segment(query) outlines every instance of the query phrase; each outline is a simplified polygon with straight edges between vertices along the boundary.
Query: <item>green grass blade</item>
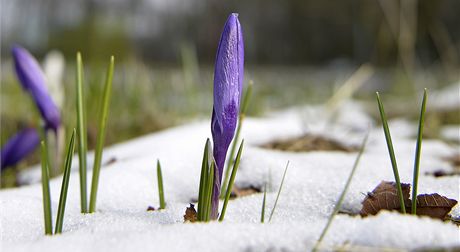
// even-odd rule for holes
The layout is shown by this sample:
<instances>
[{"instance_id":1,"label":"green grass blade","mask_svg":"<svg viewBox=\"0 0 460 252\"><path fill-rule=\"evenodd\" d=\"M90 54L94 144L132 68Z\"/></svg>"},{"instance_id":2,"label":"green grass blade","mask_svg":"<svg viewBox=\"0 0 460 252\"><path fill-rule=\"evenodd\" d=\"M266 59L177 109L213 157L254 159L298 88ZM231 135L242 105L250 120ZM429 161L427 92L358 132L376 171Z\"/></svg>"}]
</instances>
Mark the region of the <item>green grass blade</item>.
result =
<instances>
[{"instance_id":1,"label":"green grass blade","mask_svg":"<svg viewBox=\"0 0 460 252\"><path fill-rule=\"evenodd\" d=\"M228 185L224 202L221 213L219 219L219 221L223 221L226 211L227 206L229 201L232 189L236 176L237 170L238 170L242 152L244 144L244 139L243 139L240 145L237 155L232 171Z\"/></svg>"},{"instance_id":2,"label":"green grass blade","mask_svg":"<svg viewBox=\"0 0 460 252\"><path fill-rule=\"evenodd\" d=\"M387 145L390 157L394 175L398 194L398 196L400 200L401 209L403 213L406 213L405 205L403 197L401 185L395 156L393 146L389 129L384 109L378 92L376 92L376 95L380 113L383 128L385 135Z\"/></svg>"},{"instance_id":3,"label":"green grass blade","mask_svg":"<svg viewBox=\"0 0 460 252\"><path fill-rule=\"evenodd\" d=\"M51 202L49 182L49 168L48 164L49 164L47 148L45 142L46 141L41 141L41 166L42 186L43 200L44 216L45 230L45 234L50 235L52 235L52 219Z\"/></svg>"},{"instance_id":4,"label":"green grass blade","mask_svg":"<svg viewBox=\"0 0 460 252\"><path fill-rule=\"evenodd\" d=\"M229 157L226 169L225 170L225 174L222 187L221 188L221 193L220 198L224 199L225 197L225 193L228 186L229 179L230 173L230 169L233 165L236 148L237 143L241 133L241 130L243 122L244 121L247 110L251 95L252 95L253 82L251 80L245 92L242 103L237 128L234 139L231 146Z\"/></svg>"},{"instance_id":5,"label":"green grass blade","mask_svg":"<svg viewBox=\"0 0 460 252\"><path fill-rule=\"evenodd\" d=\"M210 220L211 213L212 197L213 188L215 164L214 160L213 160L207 172L207 180L205 184L206 185L205 198L205 205L204 203L205 208L204 215L204 219L202 220L206 221L206 222Z\"/></svg>"},{"instance_id":6,"label":"green grass blade","mask_svg":"<svg viewBox=\"0 0 460 252\"><path fill-rule=\"evenodd\" d=\"M109 68L108 68L105 86L101 105L99 126L97 140L96 145L94 162L93 169L92 182L90 200L89 212L91 213L95 212L96 208L96 202L100 170L104 143L106 126L107 126L108 111L110 102L111 93L114 67L114 57L112 56L110 60Z\"/></svg>"},{"instance_id":7,"label":"green grass blade","mask_svg":"<svg viewBox=\"0 0 460 252\"><path fill-rule=\"evenodd\" d=\"M200 221L202 221L204 217L203 213L204 211L205 197L205 193L207 186L206 181L207 177L207 173L209 164L208 159L209 161L209 155L208 157L209 152L210 140L209 137L206 141L204 149L202 164L200 179L200 183L198 200L198 204L197 219Z\"/></svg>"},{"instance_id":8,"label":"green grass blade","mask_svg":"<svg viewBox=\"0 0 460 252\"><path fill-rule=\"evenodd\" d=\"M412 214L416 215L417 200L417 196L418 180L420 161L421 149L423 135L423 131L425 118L426 105L427 93L427 89L424 89L424 93L423 97L421 110L420 115L418 131L415 158L413 175L412 192Z\"/></svg>"},{"instance_id":9,"label":"green grass blade","mask_svg":"<svg viewBox=\"0 0 460 252\"><path fill-rule=\"evenodd\" d=\"M264 193L262 205L261 216L261 223L264 223L265 215L266 198L267 186L265 183L264 189Z\"/></svg>"},{"instance_id":10,"label":"green grass blade","mask_svg":"<svg viewBox=\"0 0 460 252\"><path fill-rule=\"evenodd\" d=\"M71 169L72 159L75 147L75 140L76 130L74 129L69 143L68 150L66 156L64 169L64 173L62 183L59 203L55 229L55 233L57 234L62 232L63 221L68 190Z\"/></svg>"},{"instance_id":11,"label":"green grass blade","mask_svg":"<svg viewBox=\"0 0 460 252\"><path fill-rule=\"evenodd\" d=\"M282 179L277 195L275 202L273 207L269 218L269 222L270 222L272 218L276 208L279 198L284 182L287 170L290 162L288 161L286 165L284 173Z\"/></svg>"},{"instance_id":12,"label":"green grass blade","mask_svg":"<svg viewBox=\"0 0 460 252\"><path fill-rule=\"evenodd\" d=\"M365 148L368 139L369 133L368 131L362 143L360 150L356 159L355 160L353 167L347 180L344 188L334 208L334 209L329 218L326 225L322 231L322 232L315 246L312 251L317 251L331 224L335 216L338 212L340 209L351 182L357 168L360 160Z\"/></svg>"},{"instance_id":13,"label":"green grass blade","mask_svg":"<svg viewBox=\"0 0 460 252\"><path fill-rule=\"evenodd\" d=\"M161 165L159 160L157 160L157 172L158 188L159 194L160 208L158 209L165 209L166 204L165 203L164 191L163 186L163 181L162 174Z\"/></svg>"},{"instance_id":14,"label":"green grass blade","mask_svg":"<svg viewBox=\"0 0 460 252\"><path fill-rule=\"evenodd\" d=\"M80 181L80 189L81 213L87 213L87 162L86 158L87 152L87 143L86 138L87 132L85 118L84 100L83 79L83 74L82 59L79 51L77 54L77 75L76 79L77 85L76 87L77 91L77 100L76 98L77 106L77 120L78 142L79 169Z\"/></svg>"}]
</instances>

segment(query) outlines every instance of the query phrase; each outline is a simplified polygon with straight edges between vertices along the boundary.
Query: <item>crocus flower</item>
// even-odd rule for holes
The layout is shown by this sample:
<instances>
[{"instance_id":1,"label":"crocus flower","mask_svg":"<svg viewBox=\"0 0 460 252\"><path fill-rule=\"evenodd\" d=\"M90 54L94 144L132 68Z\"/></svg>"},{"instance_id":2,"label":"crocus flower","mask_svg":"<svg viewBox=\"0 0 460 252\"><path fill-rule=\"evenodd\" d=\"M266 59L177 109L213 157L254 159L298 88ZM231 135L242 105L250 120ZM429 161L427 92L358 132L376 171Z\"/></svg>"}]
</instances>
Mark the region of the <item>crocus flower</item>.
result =
<instances>
[{"instance_id":1,"label":"crocus flower","mask_svg":"<svg viewBox=\"0 0 460 252\"><path fill-rule=\"evenodd\" d=\"M0 156L1 170L3 171L5 167L14 165L30 153L36 148L39 143L40 139L38 134L35 128L27 128L14 136L2 147Z\"/></svg>"},{"instance_id":2,"label":"crocus flower","mask_svg":"<svg viewBox=\"0 0 460 252\"><path fill-rule=\"evenodd\" d=\"M18 78L23 88L30 93L38 108L45 123L45 127L56 131L60 123L60 114L58 109L49 94L45 82L45 77L38 63L32 55L25 49L19 46L13 46L12 51L15 68Z\"/></svg>"},{"instance_id":3,"label":"crocus flower","mask_svg":"<svg viewBox=\"0 0 460 252\"><path fill-rule=\"evenodd\" d=\"M212 207L211 218L216 219L218 214L218 207L221 181L228 148L234 136L238 115L243 82L244 62L244 50L242 29L238 19L238 14L232 13L228 18L225 24L220 40L216 56L214 78L214 101L211 125L211 129L213 141L213 153L216 164L215 180L212 198Z\"/></svg>"}]
</instances>

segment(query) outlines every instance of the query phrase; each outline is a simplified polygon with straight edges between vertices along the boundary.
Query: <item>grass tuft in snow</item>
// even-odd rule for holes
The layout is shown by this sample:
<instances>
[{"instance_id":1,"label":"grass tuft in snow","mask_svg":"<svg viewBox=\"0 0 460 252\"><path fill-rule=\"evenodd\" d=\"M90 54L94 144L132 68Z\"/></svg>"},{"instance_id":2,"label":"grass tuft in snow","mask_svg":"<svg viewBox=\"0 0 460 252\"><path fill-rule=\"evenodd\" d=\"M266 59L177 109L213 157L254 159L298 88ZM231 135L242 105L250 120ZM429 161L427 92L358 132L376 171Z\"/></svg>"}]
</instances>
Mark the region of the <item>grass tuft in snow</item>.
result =
<instances>
[{"instance_id":1,"label":"grass tuft in snow","mask_svg":"<svg viewBox=\"0 0 460 252\"><path fill-rule=\"evenodd\" d=\"M285 168L281 182L277 195L275 202L273 207L269 218L269 222L270 222L272 218L276 208L279 198L284 182L288 167L290 162L288 161Z\"/></svg>"},{"instance_id":2,"label":"grass tuft in snow","mask_svg":"<svg viewBox=\"0 0 460 252\"><path fill-rule=\"evenodd\" d=\"M210 220L211 206L211 201L213 188L214 176L214 171L215 163L213 159L212 151L210 145L210 141L208 137L205 146L203 156L201 172L199 193L198 200L198 205L197 220L206 222Z\"/></svg>"},{"instance_id":3,"label":"grass tuft in snow","mask_svg":"<svg viewBox=\"0 0 460 252\"><path fill-rule=\"evenodd\" d=\"M239 147L236 158L228 184L227 189L225 196L224 202L221 213L219 219L219 221L223 221L226 211L227 206L229 201L232 189L236 176L237 170L238 170L242 152L244 144L244 139L243 139Z\"/></svg>"},{"instance_id":4,"label":"grass tuft in snow","mask_svg":"<svg viewBox=\"0 0 460 252\"><path fill-rule=\"evenodd\" d=\"M45 230L45 234L52 235L52 222L51 199L50 195L49 174L49 164L47 147L45 141L41 141L41 172L42 188L43 198L44 218Z\"/></svg>"},{"instance_id":5,"label":"grass tuft in snow","mask_svg":"<svg viewBox=\"0 0 460 252\"><path fill-rule=\"evenodd\" d=\"M105 132L107 124L108 112L111 94L114 69L114 56L112 56L110 60L109 68L108 68L104 90L103 95L101 102L99 118L99 126L96 145L94 163L93 167L92 182L90 199L89 212L94 213L96 209L96 202L98 186L100 170L105 136Z\"/></svg>"},{"instance_id":6,"label":"grass tuft in snow","mask_svg":"<svg viewBox=\"0 0 460 252\"><path fill-rule=\"evenodd\" d=\"M265 182L264 188L264 192L262 204L261 215L261 223L264 223L265 215L266 198L267 186L267 185Z\"/></svg>"},{"instance_id":7,"label":"grass tuft in snow","mask_svg":"<svg viewBox=\"0 0 460 252\"><path fill-rule=\"evenodd\" d=\"M398 195L400 201L401 209L402 213L406 213L405 205L403 197L401 185L395 156L393 146L389 129L383 105L380 99L379 93L377 92L376 91L376 95L383 128L389 153L392 165L394 175L397 189Z\"/></svg>"},{"instance_id":8,"label":"grass tuft in snow","mask_svg":"<svg viewBox=\"0 0 460 252\"><path fill-rule=\"evenodd\" d=\"M67 196L70 177L71 168L73 153L74 155L75 143L75 139L76 131L74 127L73 132L68 146L68 150L66 156L64 167L64 173L62 183L57 216L55 230L55 234L61 233L62 231L63 222L66 202Z\"/></svg>"},{"instance_id":9,"label":"grass tuft in snow","mask_svg":"<svg viewBox=\"0 0 460 252\"><path fill-rule=\"evenodd\" d=\"M157 160L157 172L158 188L159 196L160 208L158 209L165 209L166 206L164 194L163 180L162 173L161 165L159 160Z\"/></svg>"},{"instance_id":10,"label":"grass tuft in snow","mask_svg":"<svg viewBox=\"0 0 460 252\"><path fill-rule=\"evenodd\" d=\"M81 54L82 53L78 52L76 57L77 61L76 90L77 98L76 96L77 118L78 144L79 167L80 183L80 189L81 213L87 213L87 162L86 158L87 152L87 138L86 117L86 113L84 100L85 100L83 85L83 66Z\"/></svg>"},{"instance_id":11,"label":"grass tuft in snow","mask_svg":"<svg viewBox=\"0 0 460 252\"><path fill-rule=\"evenodd\" d=\"M416 148L414 166L413 176L412 191L412 214L416 215L417 199L417 193L418 183L419 169L420 161L421 147L423 135L424 122L425 118L426 104L427 94L427 90L425 87L424 91L421 109L419 121L419 125L418 130Z\"/></svg>"},{"instance_id":12,"label":"grass tuft in snow","mask_svg":"<svg viewBox=\"0 0 460 252\"><path fill-rule=\"evenodd\" d=\"M233 157L235 156L236 146L241 133L242 124L243 124L252 93L253 85L253 81L250 81L248 86L245 91L241 107L241 110L239 116L238 124L234 139L232 143L230 151L229 158L225 172L220 198L224 199L225 197L225 193L228 186L230 173L230 167L232 167L234 162L234 158Z\"/></svg>"},{"instance_id":13,"label":"grass tuft in snow","mask_svg":"<svg viewBox=\"0 0 460 252\"><path fill-rule=\"evenodd\" d=\"M361 157L363 153L368 139L369 133L369 131L364 138L359 152L349 176L346 183L344 188L334 208L334 209L329 218L326 225L323 230L321 234L312 251L314 252L317 251L330 226L335 216L338 212L340 209L351 182L359 163Z\"/></svg>"}]
</instances>

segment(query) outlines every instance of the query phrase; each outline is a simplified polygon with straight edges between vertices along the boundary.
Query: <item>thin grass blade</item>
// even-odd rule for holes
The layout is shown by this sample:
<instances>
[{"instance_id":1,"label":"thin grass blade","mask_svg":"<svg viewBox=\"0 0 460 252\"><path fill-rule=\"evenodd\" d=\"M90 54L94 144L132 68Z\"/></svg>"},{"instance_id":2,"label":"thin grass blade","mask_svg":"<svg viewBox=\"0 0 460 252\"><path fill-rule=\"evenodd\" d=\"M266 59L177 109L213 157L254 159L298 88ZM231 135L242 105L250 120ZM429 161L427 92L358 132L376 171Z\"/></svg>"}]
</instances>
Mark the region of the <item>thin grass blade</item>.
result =
<instances>
[{"instance_id":1,"label":"thin grass blade","mask_svg":"<svg viewBox=\"0 0 460 252\"><path fill-rule=\"evenodd\" d=\"M261 216L261 223L264 223L265 215L266 198L267 187L266 183L264 186L264 193L262 205Z\"/></svg>"},{"instance_id":2,"label":"thin grass blade","mask_svg":"<svg viewBox=\"0 0 460 252\"><path fill-rule=\"evenodd\" d=\"M335 216L338 212L340 209L351 182L357 168L362 155L365 149L367 142L369 134L369 131L364 138L363 142L362 142L360 150L356 159L354 163L353 167L347 180L344 188L334 208L334 209L329 218L326 225L323 230L318 240L313 249L313 251L317 251L330 226Z\"/></svg>"},{"instance_id":3,"label":"thin grass blade","mask_svg":"<svg viewBox=\"0 0 460 252\"><path fill-rule=\"evenodd\" d=\"M401 209L403 213L406 213L405 205L403 197L401 185L395 156L393 146L389 129L384 109L383 105L380 99L379 93L377 92L376 91L376 95L383 128L385 135L387 145L390 157L394 175L398 194L398 196L400 200Z\"/></svg>"},{"instance_id":4,"label":"thin grass blade","mask_svg":"<svg viewBox=\"0 0 460 252\"><path fill-rule=\"evenodd\" d=\"M208 169L209 164L208 161L209 157L208 156L210 143L210 139L208 138L205 144L203 156L201 172L200 179L200 183L198 201L198 205L197 220L202 221L204 216L203 214L204 210L205 196L204 197L207 186L206 181L206 174L209 168Z\"/></svg>"},{"instance_id":5,"label":"thin grass blade","mask_svg":"<svg viewBox=\"0 0 460 252\"><path fill-rule=\"evenodd\" d=\"M237 170L238 170L242 152L244 144L244 139L243 139L240 145L237 155L232 171L229 182L228 184L225 198L221 213L219 219L219 221L223 221L226 211L227 206L229 201L232 189L236 176Z\"/></svg>"},{"instance_id":6,"label":"thin grass blade","mask_svg":"<svg viewBox=\"0 0 460 252\"><path fill-rule=\"evenodd\" d=\"M104 89L103 98L101 102L101 106L99 122L99 126L97 140L96 145L94 162L93 169L92 182L90 200L89 212L91 213L95 212L96 208L96 202L100 171L104 142L108 116L108 111L110 102L112 85L113 76L114 70L114 57L112 56L110 60L109 68L108 68L105 86Z\"/></svg>"},{"instance_id":7,"label":"thin grass blade","mask_svg":"<svg viewBox=\"0 0 460 252\"><path fill-rule=\"evenodd\" d=\"M282 179L277 195L274 205L269 218L269 222L270 222L272 218L276 208L279 198L284 182L287 170L288 170L288 167L290 162L288 161L286 165L284 173Z\"/></svg>"},{"instance_id":8,"label":"thin grass blade","mask_svg":"<svg viewBox=\"0 0 460 252\"><path fill-rule=\"evenodd\" d=\"M79 169L80 181L80 189L81 213L87 213L87 162L86 157L87 153L86 128L84 102L83 77L83 66L81 55L79 51L77 54L77 74L76 78L77 86L76 85L77 93L77 97L76 101L77 103L77 120L78 142Z\"/></svg>"},{"instance_id":9,"label":"thin grass blade","mask_svg":"<svg viewBox=\"0 0 460 252\"><path fill-rule=\"evenodd\" d=\"M157 160L157 172L158 188L159 194L160 208L158 209L165 209L166 204L165 201L163 185L163 181L161 165L159 160Z\"/></svg>"},{"instance_id":10,"label":"thin grass blade","mask_svg":"<svg viewBox=\"0 0 460 252\"><path fill-rule=\"evenodd\" d=\"M52 220L51 199L50 195L49 176L49 160L48 156L47 147L45 141L41 141L41 170L43 201L44 214L45 234L52 235Z\"/></svg>"},{"instance_id":11,"label":"thin grass blade","mask_svg":"<svg viewBox=\"0 0 460 252\"><path fill-rule=\"evenodd\" d=\"M215 161L212 161L212 162L207 173L208 174L207 177L206 186L207 186L205 194L205 206L204 221L206 221L206 222L210 220L211 212L211 204L213 188L215 165Z\"/></svg>"},{"instance_id":12,"label":"thin grass blade","mask_svg":"<svg viewBox=\"0 0 460 252\"><path fill-rule=\"evenodd\" d=\"M427 90L425 87L422 103L419 122L416 147L415 158L413 175L412 192L412 214L416 215L417 199L418 179L420 162L421 148L423 135L423 131L425 118L426 105L427 95Z\"/></svg>"},{"instance_id":13,"label":"thin grass blade","mask_svg":"<svg viewBox=\"0 0 460 252\"><path fill-rule=\"evenodd\" d=\"M57 234L62 232L62 230L64 215L69 184L72 160L73 155L75 147L75 139L76 131L74 127L73 132L68 146L68 150L66 156L64 168L64 173L62 183L59 203L55 229L55 233Z\"/></svg>"},{"instance_id":14,"label":"thin grass blade","mask_svg":"<svg viewBox=\"0 0 460 252\"><path fill-rule=\"evenodd\" d=\"M230 152L229 158L226 169L225 170L225 174L222 187L221 189L221 193L220 198L224 199L225 197L225 193L228 186L229 179L230 173L230 167L232 167L234 162L234 159L237 143L241 133L241 129L245 118L248 106L252 93L253 85L253 81L250 81L248 86L245 91L241 107L237 128L234 139L232 142Z\"/></svg>"}]
</instances>

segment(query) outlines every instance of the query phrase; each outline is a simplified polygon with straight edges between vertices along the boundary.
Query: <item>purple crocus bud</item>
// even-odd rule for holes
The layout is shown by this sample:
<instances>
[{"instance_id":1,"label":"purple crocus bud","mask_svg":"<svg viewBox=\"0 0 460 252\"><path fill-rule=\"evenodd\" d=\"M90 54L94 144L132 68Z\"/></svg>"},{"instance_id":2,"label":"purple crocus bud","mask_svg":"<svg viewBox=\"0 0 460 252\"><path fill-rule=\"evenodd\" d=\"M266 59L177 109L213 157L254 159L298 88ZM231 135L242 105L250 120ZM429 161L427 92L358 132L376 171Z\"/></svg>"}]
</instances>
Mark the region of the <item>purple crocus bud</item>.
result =
<instances>
[{"instance_id":1,"label":"purple crocus bud","mask_svg":"<svg viewBox=\"0 0 460 252\"><path fill-rule=\"evenodd\" d=\"M35 128L28 128L23 130L14 136L2 147L0 156L1 170L3 171L6 167L14 165L30 153L36 148L40 141L39 136Z\"/></svg>"},{"instance_id":2,"label":"purple crocus bud","mask_svg":"<svg viewBox=\"0 0 460 252\"><path fill-rule=\"evenodd\" d=\"M18 78L23 88L30 93L40 112L45 123L46 128L50 128L56 131L60 124L60 114L58 109L48 92L45 82L45 76L35 58L25 49L19 46L13 46L12 51L15 68Z\"/></svg>"},{"instance_id":3,"label":"purple crocus bud","mask_svg":"<svg viewBox=\"0 0 460 252\"><path fill-rule=\"evenodd\" d=\"M242 29L236 13L232 13L228 18L226 22L222 33L217 51L214 76L214 100L211 127L213 142L213 153L216 164L215 177L212 199L212 207L211 218L216 219L218 215L218 208L221 183L224 165L228 148L234 136L239 110L243 82L244 64L244 49Z\"/></svg>"}]
</instances>

